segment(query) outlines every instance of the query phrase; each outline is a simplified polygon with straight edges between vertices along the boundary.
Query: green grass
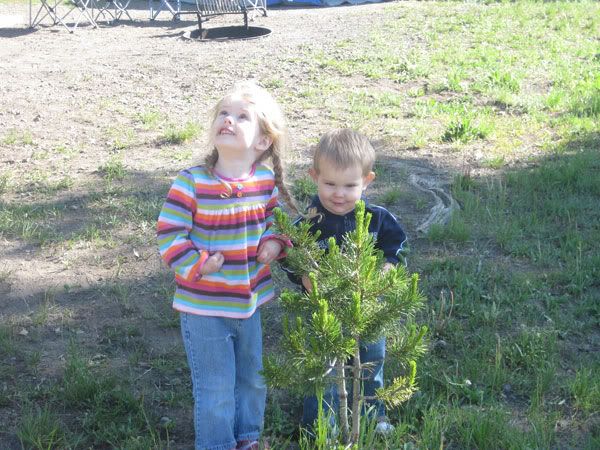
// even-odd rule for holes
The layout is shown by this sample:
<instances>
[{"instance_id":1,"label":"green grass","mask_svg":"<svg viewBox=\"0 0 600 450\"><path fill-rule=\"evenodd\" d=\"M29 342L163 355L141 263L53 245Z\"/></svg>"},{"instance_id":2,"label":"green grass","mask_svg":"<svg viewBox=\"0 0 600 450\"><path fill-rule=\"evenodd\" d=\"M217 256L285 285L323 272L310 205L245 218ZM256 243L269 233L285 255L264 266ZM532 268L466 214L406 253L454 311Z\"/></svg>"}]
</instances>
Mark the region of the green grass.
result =
<instances>
[{"instance_id":1,"label":"green grass","mask_svg":"<svg viewBox=\"0 0 600 450\"><path fill-rule=\"evenodd\" d=\"M32 405L26 408L19 424L17 434L26 448L45 449L49 448L98 447L109 446L115 448L163 448L164 443L159 431L152 424L157 420L146 411L143 398L134 394L130 385L122 378L92 371L86 358L75 350L74 343L70 349L60 384L50 389L46 394L46 402L51 405L41 409Z\"/></svg>"},{"instance_id":2,"label":"green grass","mask_svg":"<svg viewBox=\"0 0 600 450\"><path fill-rule=\"evenodd\" d=\"M0 234L7 236L15 236L26 241L42 243L52 240L56 235L57 232L51 224L53 220L62 214L60 208L54 207L43 207L40 205L29 205L7 204L0 202Z\"/></svg>"},{"instance_id":3,"label":"green grass","mask_svg":"<svg viewBox=\"0 0 600 450\"><path fill-rule=\"evenodd\" d=\"M30 178L26 184L21 184L17 190L21 192L30 191L28 192L34 191L42 195L51 197L60 192L69 190L74 187L75 183L72 177L68 175L57 178L51 176L50 172L42 171L35 171L30 174Z\"/></svg>"},{"instance_id":4,"label":"green grass","mask_svg":"<svg viewBox=\"0 0 600 450\"><path fill-rule=\"evenodd\" d=\"M598 67L593 30L598 30L597 5L590 2L583 4L561 2L550 5L524 1L513 4L472 5L427 3L411 10L395 5L388 6L389 20L384 28L374 27L369 35L353 40L347 40L325 48L309 45L305 46L305 58L297 58L312 69L315 74L304 90L310 107L325 98L329 99L328 104L348 105L345 110L331 113L346 123L369 129L366 119L383 127L384 135L408 137L401 129L407 110L425 119L429 127L437 128L440 120L448 127L437 136L443 140L461 142L484 138L493 132L495 142L501 143L511 138L515 128L502 126L508 114L531 114L552 128L556 111L568 111L558 122L567 124L598 116ZM350 76L393 81L400 89L359 90L334 83L336 79L343 80ZM447 116L458 99L467 107L455 117ZM434 136L415 138L414 146L421 148ZM336 90L327 89L327 85L338 85ZM403 83L410 86L403 95ZM407 46L407 40L415 41L412 46ZM536 45L531 44L532 35L536 40ZM430 104L424 112L421 106ZM398 100L390 104L390 97Z\"/></svg>"},{"instance_id":5,"label":"green grass","mask_svg":"<svg viewBox=\"0 0 600 450\"><path fill-rule=\"evenodd\" d=\"M472 156L475 149L482 152L481 164L490 174L482 177L457 176L451 189L462 207L446 225L434 226L423 241L412 242L411 266L420 271L431 308L422 318L431 328L432 348L419 367L421 393L397 411L389 412L395 422L414 430L406 436L400 429L392 439L426 448L592 448L599 442L592 411L597 410L597 355L570 350L589 335L597 339L600 266L596 245L600 220L598 201L599 166L598 75L600 70L596 42L600 13L597 3L551 3L518 2L507 4L422 3L417 6L390 5L386 32L375 27L367 37L322 48L306 46L303 64L312 64L321 77L301 85L302 107L317 108L320 101L334 106L326 114L397 145L416 148L451 144L450 151ZM393 82L373 88L344 87L350 77ZM556 421L569 421L573 408L583 426L569 425L566 433L557 431ZM407 35L416 36L420 51L401 52ZM401 60L387 57L393 49L403 55L404 70L394 72ZM377 200L392 203L396 199L392 188ZM526 163L510 168L515 157ZM530 148L536 148L537 158L530 157ZM379 442L373 448L390 448Z\"/></svg>"},{"instance_id":6,"label":"green grass","mask_svg":"<svg viewBox=\"0 0 600 450\"><path fill-rule=\"evenodd\" d=\"M55 299L56 293L53 289L49 289L44 292L43 298L39 306L35 312L32 316L32 321L34 325L41 325L47 323L53 311L56 307Z\"/></svg>"},{"instance_id":7,"label":"green grass","mask_svg":"<svg viewBox=\"0 0 600 450\"><path fill-rule=\"evenodd\" d=\"M598 169L600 156L590 145L589 150L577 151L562 150L533 168L513 170L495 180L475 180L470 177L456 177L453 190L461 204L460 221L471 230L469 240L457 239L454 224L432 230L428 238L438 245L454 244L448 249L478 256L448 257L424 267L422 275L431 295L441 290L452 293L453 305L450 319L447 295L434 304L430 320L437 341L462 343L455 348L440 345L423 369L425 379L421 384L424 393L432 402L441 397L453 402L501 407L505 396L526 399L531 407L527 420L540 427L528 436L514 442L507 440L513 433L493 438L500 443L489 448L551 447L556 439L549 417L561 417L562 411L549 401L566 389L571 392L574 406L588 416L597 403L597 377L592 376L595 357L565 351L564 337L592 331L598 324L593 292L597 292L600 266L593 242L599 237L596 225L600 219L600 213L596 207L600 179ZM464 447L488 448L486 444L461 426L450 430L445 442ZM560 364L583 364L574 379L556 375ZM484 254L498 251L506 264L487 265ZM489 429L481 439L493 436L497 432ZM473 384L466 390L461 382L467 379ZM452 361L452 377L446 367Z\"/></svg>"},{"instance_id":8,"label":"green grass","mask_svg":"<svg viewBox=\"0 0 600 450\"><path fill-rule=\"evenodd\" d=\"M310 136L296 147L313 144L324 129L349 125L368 133L392 159L394 150L420 149L410 156L418 159L432 151L460 172L463 159L477 170L454 176L451 190L461 207L447 224L433 227L425 237L411 236L410 270L419 271L429 307L418 319L429 326L430 351L418 364L419 393L400 408L387 411L397 431L385 441L366 433L363 449L416 448L496 448L501 449L598 448L599 362L597 353L599 305L600 177L600 62L597 48L600 8L598 2L519 2L398 2L385 5L384 23L374 22L369 33L334 43L305 44L282 64L264 68L263 84L277 93L291 118L310 113ZM187 424L173 423L175 433L191 426L191 386L181 346L158 352L146 335L148 323L177 337L178 315L169 308L174 280L164 271L137 284L126 279L152 269L140 258L135 275L127 273L132 242L153 242L154 224L168 186L133 185L141 175L134 171L136 134L118 129L104 130L104 142L114 154L97 168L103 183L81 186L74 174L54 175L44 164L52 158L74 161L80 145L51 143L42 148L27 130L11 128L0 133L0 145L33 151L32 164L45 169L29 171L26 179L6 168L0 177L0 231L2 239L52 246L53 255L88 247L118 276L92 285L93 292L65 289L68 299L109 307L124 320L98 327L98 338L64 352L53 375L43 373L47 361L39 343L60 323L64 339L76 338L77 317L88 309L69 314L58 307L65 300L57 289L42 289L26 317L0 324L0 369L0 407L19 408L15 432L25 448L168 448L166 430L157 428L158 416L172 408L189 415ZM193 158L191 145L202 129L192 121L175 126L153 108L129 115L142 129L160 134L157 145L167 144L161 157L179 163ZM302 398L270 390L265 427L273 448L287 448L290 441L311 448L297 430ZM396 187L410 175L391 166L376 167L381 204L427 206ZM301 203L314 195L315 187L309 177L295 177L291 191ZM0 286L3 290L18 273L1 273ZM69 202L57 198L77 190L87 193ZM108 260L96 250L105 248L116 251ZM264 325L270 339L278 323ZM289 71L303 75L289 79ZM190 444L189 432L181 441Z\"/></svg>"},{"instance_id":9,"label":"green grass","mask_svg":"<svg viewBox=\"0 0 600 450\"><path fill-rule=\"evenodd\" d=\"M31 204L16 201L4 202L0 201L0 235L17 238L27 242L44 245L62 243L73 245L78 242L89 242L99 246L109 246L126 239L134 239L136 235L125 236L121 239L117 235L118 230L127 230L133 227L142 230L149 230L153 228L165 195L162 189L153 190L149 187L140 188L117 185L115 181L123 183L129 173L119 158L114 158L99 168L99 172L106 181L104 189L90 192L75 204L68 201L41 201ZM49 190L48 186L37 195L46 197L59 191ZM61 224L69 224L67 228Z\"/></svg>"},{"instance_id":10,"label":"green grass","mask_svg":"<svg viewBox=\"0 0 600 450\"><path fill-rule=\"evenodd\" d=\"M285 85L284 80L279 78L268 78L270 79L263 80L261 84L265 88L269 90L273 90L284 87Z\"/></svg>"}]
</instances>

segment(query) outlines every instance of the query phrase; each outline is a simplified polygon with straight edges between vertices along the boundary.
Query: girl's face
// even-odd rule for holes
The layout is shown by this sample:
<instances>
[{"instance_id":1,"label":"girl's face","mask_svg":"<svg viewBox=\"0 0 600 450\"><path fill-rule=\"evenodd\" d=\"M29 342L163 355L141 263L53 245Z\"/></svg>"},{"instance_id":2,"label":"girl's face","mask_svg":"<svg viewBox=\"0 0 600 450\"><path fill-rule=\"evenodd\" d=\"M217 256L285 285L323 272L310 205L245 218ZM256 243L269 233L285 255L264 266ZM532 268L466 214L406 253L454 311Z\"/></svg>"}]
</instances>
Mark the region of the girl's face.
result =
<instances>
[{"instance_id":1,"label":"girl's face","mask_svg":"<svg viewBox=\"0 0 600 450\"><path fill-rule=\"evenodd\" d=\"M253 162L261 153L269 148L272 141L260 131L260 126L254 105L246 100L238 96L232 96L223 100L218 110L211 128L211 138L220 155L225 154L241 158L252 157Z\"/></svg>"}]
</instances>

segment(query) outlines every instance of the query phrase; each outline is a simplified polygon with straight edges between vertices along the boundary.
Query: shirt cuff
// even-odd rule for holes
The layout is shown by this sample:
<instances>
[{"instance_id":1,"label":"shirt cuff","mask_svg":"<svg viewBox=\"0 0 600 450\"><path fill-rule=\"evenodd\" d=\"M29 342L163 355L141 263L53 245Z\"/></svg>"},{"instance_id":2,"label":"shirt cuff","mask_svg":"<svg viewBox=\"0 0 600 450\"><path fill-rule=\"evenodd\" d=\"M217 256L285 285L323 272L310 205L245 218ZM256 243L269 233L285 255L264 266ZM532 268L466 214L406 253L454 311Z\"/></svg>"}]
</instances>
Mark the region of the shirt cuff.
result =
<instances>
[{"instance_id":1,"label":"shirt cuff","mask_svg":"<svg viewBox=\"0 0 600 450\"><path fill-rule=\"evenodd\" d=\"M201 268L202 268L209 256L207 251L199 251L199 259L192 267L188 276L188 281L194 282L199 280L202 276L200 273Z\"/></svg>"}]
</instances>

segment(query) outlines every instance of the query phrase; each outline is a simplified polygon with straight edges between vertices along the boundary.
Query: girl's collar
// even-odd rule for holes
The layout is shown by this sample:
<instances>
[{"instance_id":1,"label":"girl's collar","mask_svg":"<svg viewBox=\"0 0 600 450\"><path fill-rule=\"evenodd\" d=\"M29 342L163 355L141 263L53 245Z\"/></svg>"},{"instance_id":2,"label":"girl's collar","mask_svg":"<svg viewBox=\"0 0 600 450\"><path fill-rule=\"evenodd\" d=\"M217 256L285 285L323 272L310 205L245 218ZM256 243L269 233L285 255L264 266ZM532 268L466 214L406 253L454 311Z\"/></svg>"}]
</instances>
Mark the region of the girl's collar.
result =
<instances>
[{"instance_id":1,"label":"girl's collar","mask_svg":"<svg viewBox=\"0 0 600 450\"><path fill-rule=\"evenodd\" d=\"M218 172L217 171L217 170L213 168L212 171L213 175L218 178L225 181L230 182L236 182L245 181L254 176L256 169L256 164L257 163L253 164L249 173L246 177L238 178L233 178L224 176Z\"/></svg>"}]
</instances>

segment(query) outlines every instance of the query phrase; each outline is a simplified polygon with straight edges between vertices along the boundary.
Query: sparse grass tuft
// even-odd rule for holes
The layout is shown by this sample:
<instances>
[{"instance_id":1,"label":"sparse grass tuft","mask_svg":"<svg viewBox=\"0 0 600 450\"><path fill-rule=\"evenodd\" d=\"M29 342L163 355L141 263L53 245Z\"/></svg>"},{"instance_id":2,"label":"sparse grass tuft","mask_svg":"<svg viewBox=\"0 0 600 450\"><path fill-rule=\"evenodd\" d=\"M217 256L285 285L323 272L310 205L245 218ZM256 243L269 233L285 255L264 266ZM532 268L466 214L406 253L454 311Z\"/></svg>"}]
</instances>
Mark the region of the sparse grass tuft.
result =
<instances>
[{"instance_id":1,"label":"sparse grass tuft","mask_svg":"<svg viewBox=\"0 0 600 450\"><path fill-rule=\"evenodd\" d=\"M153 110L142 112L137 115L137 118L142 125L147 129L153 129L157 127L162 120L161 114L157 111Z\"/></svg>"},{"instance_id":2,"label":"sparse grass tuft","mask_svg":"<svg viewBox=\"0 0 600 450\"><path fill-rule=\"evenodd\" d=\"M447 241L453 241L459 243L463 243L470 239L471 234L469 226L461 216L460 213L454 213L453 215L447 224L433 224L428 231L427 236L431 242L439 243Z\"/></svg>"},{"instance_id":3,"label":"sparse grass tuft","mask_svg":"<svg viewBox=\"0 0 600 450\"><path fill-rule=\"evenodd\" d=\"M33 137L29 131L21 131L14 129L9 129L3 138L1 142L5 145L34 145Z\"/></svg>"},{"instance_id":4,"label":"sparse grass tuft","mask_svg":"<svg viewBox=\"0 0 600 450\"><path fill-rule=\"evenodd\" d=\"M593 369L584 367L576 372L575 378L569 383L569 387L572 398L573 398L575 407L587 414L600 411L600 373L597 366Z\"/></svg>"},{"instance_id":5,"label":"sparse grass tuft","mask_svg":"<svg viewBox=\"0 0 600 450\"><path fill-rule=\"evenodd\" d=\"M520 89L520 84L511 73L507 72L498 69L494 69L489 76L489 82L491 87L505 89L512 93L518 93Z\"/></svg>"},{"instance_id":6,"label":"sparse grass tuft","mask_svg":"<svg viewBox=\"0 0 600 450\"><path fill-rule=\"evenodd\" d=\"M303 204L307 204L311 199L317 192L317 187L311 177L307 176L303 176L294 180L294 183L292 187L291 192L293 196L299 203Z\"/></svg>"},{"instance_id":7,"label":"sparse grass tuft","mask_svg":"<svg viewBox=\"0 0 600 450\"><path fill-rule=\"evenodd\" d=\"M163 136L163 141L170 144L179 144L190 141L194 139L198 136L202 129L197 123L191 121L187 121L182 127L178 127L172 124L168 126Z\"/></svg>"},{"instance_id":8,"label":"sparse grass tuft","mask_svg":"<svg viewBox=\"0 0 600 450\"><path fill-rule=\"evenodd\" d=\"M600 75L596 75L594 79L582 81L576 88L574 94L572 97L572 104L571 109L574 114L578 116L585 117L596 118L600 117Z\"/></svg>"},{"instance_id":9,"label":"sparse grass tuft","mask_svg":"<svg viewBox=\"0 0 600 450\"><path fill-rule=\"evenodd\" d=\"M502 168L505 164L505 158L501 155L497 156L486 159L483 163L483 166L494 169L498 169Z\"/></svg>"},{"instance_id":10,"label":"sparse grass tuft","mask_svg":"<svg viewBox=\"0 0 600 450\"><path fill-rule=\"evenodd\" d=\"M279 78L268 78L270 79L263 80L262 85L263 85L265 89L271 90L284 87L285 85L284 80Z\"/></svg>"},{"instance_id":11,"label":"sparse grass tuft","mask_svg":"<svg viewBox=\"0 0 600 450\"><path fill-rule=\"evenodd\" d=\"M386 206L391 206L398 202L402 196L402 191L398 188L392 188L385 191L379 198L381 203Z\"/></svg>"},{"instance_id":12,"label":"sparse grass tuft","mask_svg":"<svg viewBox=\"0 0 600 450\"><path fill-rule=\"evenodd\" d=\"M4 194L8 192L11 186L11 174L7 172L4 172L0 173L0 195Z\"/></svg>"},{"instance_id":13,"label":"sparse grass tuft","mask_svg":"<svg viewBox=\"0 0 600 450\"><path fill-rule=\"evenodd\" d=\"M24 412L17 434L24 448L30 448L38 450L43 450L59 448L64 448L67 444L67 433L57 414L46 407L42 409L35 407L31 407Z\"/></svg>"},{"instance_id":14,"label":"sparse grass tuft","mask_svg":"<svg viewBox=\"0 0 600 450\"><path fill-rule=\"evenodd\" d=\"M0 235L15 237L32 242L43 243L52 240L58 233L51 225L52 220L61 215L60 210L54 207L35 205L6 204L0 201Z\"/></svg>"},{"instance_id":15,"label":"sparse grass tuft","mask_svg":"<svg viewBox=\"0 0 600 450\"><path fill-rule=\"evenodd\" d=\"M454 118L450 121L441 137L442 142L459 142L466 143L478 139L484 139L489 133L489 129L485 126L468 116L462 116Z\"/></svg>"},{"instance_id":16,"label":"sparse grass tuft","mask_svg":"<svg viewBox=\"0 0 600 450\"><path fill-rule=\"evenodd\" d=\"M127 171L125 167L121 158L117 156L115 156L110 159L103 165L99 169L100 173L106 181L110 183L114 181L120 181L124 179L127 175Z\"/></svg>"},{"instance_id":17,"label":"sparse grass tuft","mask_svg":"<svg viewBox=\"0 0 600 450\"><path fill-rule=\"evenodd\" d=\"M149 417L145 409L143 398L135 396L130 389L127 381L121 378L92 371L87 361L75 349L75 344L72 344L70 349L60 390L60 395L56 398L70 411L75 411L76 426L83 434L86 446L94 447L107 445L125 448L156 448L161 446L161 437L151 424L157 419Z\"/></svg>"},{"instance_id":18,"label":"sparse grass tuft","mask_svg":"<svg viewBox=\"0 0 600 450\"><path fill-rule=\"evenodd\" d=\"M514 337L509 337L505 346L504 355L504 360L507 367L515 373L523 373L527 374L536 373L545 366L555 364L557 355L556 338L556 333L546 329L534 330L526 328Z\"/></svg>"},{"instance_id":19,"label":"sparse grass tuft","mask_svg":"<svg viewBox=\"0 0 600 450\"><path fill-rule=\"evenodd\" d=\"M32 316L32 322L36 325L42 325L46 324L52 312L56 308L55 299L56 294L55 290L50 288L45 291L41 304Z\"/></svg>"},{"instance_id":20,"label":"sparse grass tuft","mask_svg":"<svg viewBox=\"0 0 600 450\"><path fill-rule=\"evenodd\" d=\"M129 148L132 144L134 140L134 133L133 129L129 128L125 128L119 127L115 128L111 127L106 130L107 137L110 143L113 152L118 152L125 149Z\"/></svg>"},{"instance_id":21,"label":"sparse grass tuft","mask_svg":"<svg viewBox=\"0 0 600 450\"><path fill-rule=\"evenodd\" d=\"M4 355L6 357L14 355L16 351L16 348L13 336L11 327L7 325L2 324L0 327L0 355Z\"/></svg>"}]
</instances>

